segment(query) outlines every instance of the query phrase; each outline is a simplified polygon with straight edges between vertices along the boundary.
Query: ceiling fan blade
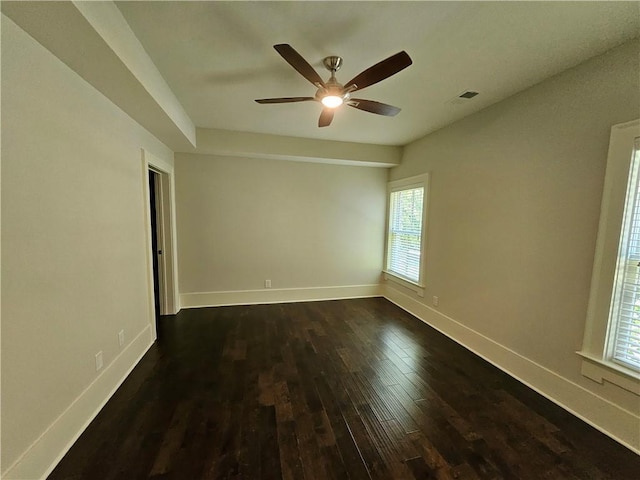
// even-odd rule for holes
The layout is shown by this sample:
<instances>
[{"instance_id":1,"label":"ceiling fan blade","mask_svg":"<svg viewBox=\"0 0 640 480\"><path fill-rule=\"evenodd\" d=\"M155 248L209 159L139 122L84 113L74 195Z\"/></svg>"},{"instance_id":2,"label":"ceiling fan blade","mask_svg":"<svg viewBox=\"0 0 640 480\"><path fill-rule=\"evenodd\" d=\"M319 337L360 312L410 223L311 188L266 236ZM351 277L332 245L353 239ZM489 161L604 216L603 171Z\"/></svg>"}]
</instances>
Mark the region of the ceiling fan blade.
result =
<instances>
[{"instance_id":1,"label":"ceiling fan blade","mask_svg":"<svg viewBox=\"0 0 640 480\"><path fill-rule=\"evenodd\" d=\"M362 99L358 99L352 98L346 103L351 107L372 113L380 115L390 116L394 116L402 110L397 107L390 105L374 101Z\"/></svg>"},{"instance_id":2,"label":"ceiling fan blade","mask_svg":"<svg viewBox=\"0 0 640 480\"><path fill-rule=\"evenodd\" d=\"M313 97L283 97L281 98L277 98L257 99L254 101L260 104L268 104L289 103L297 102L312 101L317 100Z\"/></svg>"},{"instance_id":3,"label":"ceiling fan blade","mask_svg":"<svg viewBox=\"0 0 640 480\"><path fill-rule=\"evenodd\" d=\"M274 45L274 49L297 71L315 86L319 88L326 86L320 76L315 70L294 48L287 44Z\"/></svg>"},{"instance_id":4,"label":"ceiling fan blade","mask_svg":"<svg viewBox=\"0 0 640 480\"><path fill-rule=\"evenodd\" d=\"M397 73L412 64L412 60L405 51L402 51L376 64L362 72L344 85L346 90L355 85L350 91L360 90L379 82Z\"/></svg>"},{"instance_id":5,"label":"ceiling fan blade","mask_svg":"<svg viewBox=\"0 0 640 480\"><path fill-rule=\"evenodd\" d=\"M325 127L330 125L334 116L334 109L330 108L324 108L321 113L318 124L319 127Z\"/></svg>"}]
</instances>

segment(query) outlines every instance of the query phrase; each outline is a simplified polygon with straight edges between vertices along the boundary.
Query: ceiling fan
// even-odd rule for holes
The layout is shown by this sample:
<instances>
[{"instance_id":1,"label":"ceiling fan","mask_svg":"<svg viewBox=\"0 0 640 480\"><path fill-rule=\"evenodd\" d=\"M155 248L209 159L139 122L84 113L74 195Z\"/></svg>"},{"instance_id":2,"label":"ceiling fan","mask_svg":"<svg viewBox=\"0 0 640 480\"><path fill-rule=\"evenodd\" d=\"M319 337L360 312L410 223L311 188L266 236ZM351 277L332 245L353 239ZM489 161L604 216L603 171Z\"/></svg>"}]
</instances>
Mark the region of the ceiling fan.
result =
<instances>
[{"instance_id":1,"label":"ceiling fan","mask_svg":"<svg viewBox=\"0 0 640 480\"><path fill-rule=\"evenodd\" d=\"M323 127L330 125L336 108L344 104L354 108L379 115L394 116L399 112L401 108L374 101L350 97L352 93L379 82L397 73L412 64L412 60L406 52L402 51L380 62L365 70L343 85L336 80L335 73L342 67L343 59L338 56L330 56L323 59L323 64L331 73L330 78L325 82L315 70L294 48L287 44L274 45L274 49L297 71L317 88L315 96L311 97L291 97L258 99L254 100L261 104L269 104L317 101L324 105L319 119L318 126Z\"/></svg>"}]
</instances>

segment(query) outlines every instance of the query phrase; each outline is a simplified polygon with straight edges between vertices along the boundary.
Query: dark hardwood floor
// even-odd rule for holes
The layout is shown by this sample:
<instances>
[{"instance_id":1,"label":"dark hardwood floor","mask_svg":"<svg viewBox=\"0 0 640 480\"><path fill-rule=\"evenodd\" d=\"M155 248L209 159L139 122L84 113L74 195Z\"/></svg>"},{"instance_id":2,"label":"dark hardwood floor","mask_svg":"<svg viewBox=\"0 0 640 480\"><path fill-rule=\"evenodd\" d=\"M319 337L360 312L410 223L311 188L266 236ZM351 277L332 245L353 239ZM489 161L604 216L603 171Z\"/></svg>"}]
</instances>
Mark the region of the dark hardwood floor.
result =
<instances>
[{"instance_id":1,"label":"dark hardwood floor","mask_svg":"<svg viewBox=\"0 0 640 480\"><path fill-rule=\"evenodd\" d=\"M629 451L382 298L354 300L195 309L161 319L160 338L48 478L52 479L318 479L640 479L640 457Z\"/></svg>"}]
</instances>

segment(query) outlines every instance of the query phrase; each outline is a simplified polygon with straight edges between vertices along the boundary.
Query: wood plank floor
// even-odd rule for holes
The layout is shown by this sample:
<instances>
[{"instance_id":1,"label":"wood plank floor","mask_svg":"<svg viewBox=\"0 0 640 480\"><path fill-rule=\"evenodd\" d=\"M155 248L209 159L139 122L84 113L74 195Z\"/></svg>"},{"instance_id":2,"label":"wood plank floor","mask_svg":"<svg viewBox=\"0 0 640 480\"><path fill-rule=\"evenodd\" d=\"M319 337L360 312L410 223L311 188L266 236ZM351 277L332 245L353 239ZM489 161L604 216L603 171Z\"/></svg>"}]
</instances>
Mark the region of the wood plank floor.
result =
<instances>
[{"instance_id":1,"label":"wood plank floor","mask_svg":"<svg viewBox=\"0 0 640 480\"><path fill-rule=\"evenodd\" d=\"M308 479L640 479L640 458L382 298L336 301L195 309L161 319L160 338L48 478L55 479Z\"/></svg>"}]
</instances>

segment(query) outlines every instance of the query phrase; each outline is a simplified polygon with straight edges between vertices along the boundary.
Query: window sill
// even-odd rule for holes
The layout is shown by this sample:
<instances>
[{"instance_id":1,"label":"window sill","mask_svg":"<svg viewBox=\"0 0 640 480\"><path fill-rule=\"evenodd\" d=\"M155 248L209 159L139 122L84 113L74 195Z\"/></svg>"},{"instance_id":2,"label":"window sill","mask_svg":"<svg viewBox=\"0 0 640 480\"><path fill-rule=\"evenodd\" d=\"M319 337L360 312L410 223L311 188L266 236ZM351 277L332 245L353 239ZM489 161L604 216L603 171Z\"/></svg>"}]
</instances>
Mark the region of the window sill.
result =
<instances>
[{"instance_id":1,"label":"window sill","mask_svg":"<svg viewBox=\"0 0 640 480\"><path fill-rule=\"evenodd\" d=\"M383 271L383 276L385 281L391 281L400 285L413 291L420 297L424 297L424 285L417 283L411 281L404 278L400 277L393 273L387 271Z\"/></svg>"},{"instance_id":2,"label":"window sill","mask_svg":"<svg viewBox=\"0 0 640 480\"><path fill-rule=\"evenodd\" d=\"M605 381L616 385L636 395L640 396L640 373L634 371L612 362L604 360L593 355L582 351L575 352L583 358L581 371L582 375L601 384Z\"/></svg>"}]
</instances>

